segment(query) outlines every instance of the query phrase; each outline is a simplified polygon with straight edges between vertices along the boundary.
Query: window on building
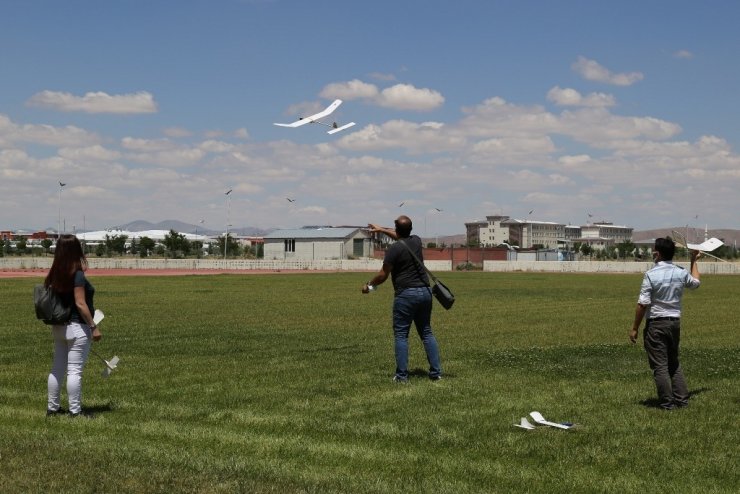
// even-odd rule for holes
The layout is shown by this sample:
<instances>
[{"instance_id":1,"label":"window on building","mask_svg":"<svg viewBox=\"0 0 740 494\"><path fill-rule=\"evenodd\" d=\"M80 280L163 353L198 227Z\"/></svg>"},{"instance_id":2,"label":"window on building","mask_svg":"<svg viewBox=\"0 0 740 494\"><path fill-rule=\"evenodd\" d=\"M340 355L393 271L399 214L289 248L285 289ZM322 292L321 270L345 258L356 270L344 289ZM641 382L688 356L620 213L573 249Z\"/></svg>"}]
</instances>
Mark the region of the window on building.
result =
<instances>
[{"instance_id":1,"label":"window on building","mask_svg":"<svg viewBox=\"0 0 740 494\"><path fill-rule=\"evenodd\" d=\"M285 252L295 252L295 239L285 239L284 242Z\"/></svg>"}]
</instances>

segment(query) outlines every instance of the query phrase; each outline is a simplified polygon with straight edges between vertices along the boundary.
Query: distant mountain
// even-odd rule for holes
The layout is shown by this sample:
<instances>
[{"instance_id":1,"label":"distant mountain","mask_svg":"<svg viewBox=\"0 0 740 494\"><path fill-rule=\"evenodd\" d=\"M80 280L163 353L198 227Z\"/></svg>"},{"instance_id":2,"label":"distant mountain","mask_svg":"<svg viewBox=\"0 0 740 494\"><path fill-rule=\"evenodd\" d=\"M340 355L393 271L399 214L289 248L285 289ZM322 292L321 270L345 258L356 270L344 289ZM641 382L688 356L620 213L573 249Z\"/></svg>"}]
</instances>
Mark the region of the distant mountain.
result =
<instances>
[{"instance_id":1,"label":"distant mountain","mask_svg":"<svg viewBox=\"0 0 740 494\"><path fill-rule=\"evenodd\" d=\"M223 235L224 230L214 230L195 225L176 220L165 220L157 223L153 223L143 220L137 220L117 227L121 229L131 231L160 230L173 230L179 233L196 233L206 235ZM236 227L228 229L230 233L243 236L264 236L273 230L265 230L253 227Z\"/></svg>"}]
</instances>

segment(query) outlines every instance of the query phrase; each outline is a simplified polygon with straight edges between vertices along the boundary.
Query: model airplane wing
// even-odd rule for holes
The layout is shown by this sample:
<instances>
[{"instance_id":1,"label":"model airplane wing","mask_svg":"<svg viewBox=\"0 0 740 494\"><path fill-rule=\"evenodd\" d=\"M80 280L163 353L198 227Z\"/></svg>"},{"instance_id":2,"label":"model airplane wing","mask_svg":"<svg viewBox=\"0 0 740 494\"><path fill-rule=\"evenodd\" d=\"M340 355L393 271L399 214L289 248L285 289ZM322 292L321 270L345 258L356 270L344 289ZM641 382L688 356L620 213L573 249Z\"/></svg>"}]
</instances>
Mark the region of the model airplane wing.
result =
<instances>
[{"instance_id":1,"label":"model airplane wing","mask_svg":"<svg viewBox=\"0 0 740 494\"><path fill-rule=\"evenodd\" d=\"M341 131L356 125L354 121L349 123L335 128L333 128L326 133L330 134L333 134Z\"/></svg>"},{"instance_id":2,"label":"model airplane wing","mask_svg":"<svg viewBox=\"0 0 740 494\"><path fill-rule=\"evenodd\" d=\"M549 421L546 420L542 415L542 414L536 411L530 413L531 418L538 424L542 425L546 425L552 427L562 429L569 429L570 426Z\"/></svg>"},{"instance_id":3,"label":"model airplane wing","mask_svg":"<svg viewBox=\"0 0 740 494\"><path fill-rule=\"evenodd\" d=\"M711 252L725 244L722 241L716 238L711 238L700 244L687 243L686 247L691 250L695 250L703 252Z\"/></svg>"},{"instance_id":4,"label":"model airplane wing","mask_svg":"<svg viewBox=\"0 0 740 494\"><path fill-rule=\"evenodd\" d=\"M295 128L306 124L315 122L329 115L335 111L338 106L342 104L342 100L337 99L327 107L327 108L320 112L307 117L302 117L298 120L294 122L288 124L280 123L274 123L274 125L278 126ZM349 124L346 126L342 126L344 127L351 126Z\"/></svg>"}]
</instances>

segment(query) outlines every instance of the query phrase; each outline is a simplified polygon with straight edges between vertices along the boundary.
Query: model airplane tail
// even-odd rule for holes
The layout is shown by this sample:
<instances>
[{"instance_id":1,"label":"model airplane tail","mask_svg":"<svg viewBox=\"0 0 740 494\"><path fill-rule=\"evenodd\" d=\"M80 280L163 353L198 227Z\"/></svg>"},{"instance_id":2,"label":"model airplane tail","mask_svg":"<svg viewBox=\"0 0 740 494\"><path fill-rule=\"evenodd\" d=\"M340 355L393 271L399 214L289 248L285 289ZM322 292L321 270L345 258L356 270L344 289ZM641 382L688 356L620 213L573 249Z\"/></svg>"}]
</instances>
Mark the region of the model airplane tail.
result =
<instances>
[{"instance_id":1,"label":"model airplane tail","mask_svg":"<svg viewBox=\"0 0 740 494\"><path fill-rule=\"evenodd\" d=\"M539 425L544 425L556 428L563 429L569 429L572 426L548 421L542 416L542 414L536 411L530 413L531 418Z\"/></svg>"},{"instance_id":2,"label":"model airplane tail","mask_svg":"<svg viewBox=\"0 0 740 494\"><path fill-rule=\"evenodd\" d=\"M536 429L535 428L535 426L530 423L525 417L521 417L520 423L518 424L515 423L514 426L525 429L530 430Z\"/></svg>"},{"instance_id":3,"label":"model airplane tail","mask_svg":"<svg viewBox=\"0 0 740 494\"><path fill-rule=\"evenodd\" d=\"M118 356L114 356L110 361L104 361L106 365L102 373L102 376L107 378L113 371L117 366L118 361L119 363L119 358Z\"/></svg>"}]
</instances>

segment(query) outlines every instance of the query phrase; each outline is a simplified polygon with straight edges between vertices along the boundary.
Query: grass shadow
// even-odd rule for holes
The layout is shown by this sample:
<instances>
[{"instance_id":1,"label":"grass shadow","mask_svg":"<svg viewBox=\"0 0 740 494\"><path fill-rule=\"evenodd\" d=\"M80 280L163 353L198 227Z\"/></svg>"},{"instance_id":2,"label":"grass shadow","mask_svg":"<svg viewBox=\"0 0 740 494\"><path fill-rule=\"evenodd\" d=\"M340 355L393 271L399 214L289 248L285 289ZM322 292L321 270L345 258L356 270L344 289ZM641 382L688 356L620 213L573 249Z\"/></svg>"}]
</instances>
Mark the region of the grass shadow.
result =
<instances>
[{"instance_id":1,"label":"grass shadow","mask_svg":"<svg viewBox=\"0 0 740 494\"><path fill-rule=\"evenodd\" d=\"M429 379L429 371L425 369L421 368L413 368L415 369L410 369L408 373L410 378L412 377L416 378L418 377L425 378ZM454 378L456 374L447 373L443 373L443 378Z\"/></svg>"},{"instance_id":2,"label":"grass shadow","mask_svg":"<svg viewBox=\"0 0 740 494\"><path fill-rule=\"evenodd\" d=\"M653 397L640 401L639 404L649 408L661 408L661 401L657 398ZM689 397L691 398L698 395L711 390L711 388L703 387L692 391L691 389L689 392Z\"/></svg>"},{"instance_id":3,"label":"grass shadow","mask_svg":"<svg viewBox=\"0 0 740 494\"><path fill-rule=\"evenodd\" d=\"M106 413L114 411L116 408L112 402L107 402L109 403L82 407L84 412L90 414L97 415Z\"/></svg>"}]
</instances>

